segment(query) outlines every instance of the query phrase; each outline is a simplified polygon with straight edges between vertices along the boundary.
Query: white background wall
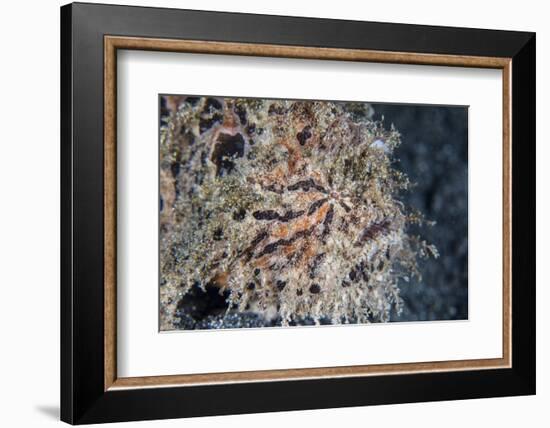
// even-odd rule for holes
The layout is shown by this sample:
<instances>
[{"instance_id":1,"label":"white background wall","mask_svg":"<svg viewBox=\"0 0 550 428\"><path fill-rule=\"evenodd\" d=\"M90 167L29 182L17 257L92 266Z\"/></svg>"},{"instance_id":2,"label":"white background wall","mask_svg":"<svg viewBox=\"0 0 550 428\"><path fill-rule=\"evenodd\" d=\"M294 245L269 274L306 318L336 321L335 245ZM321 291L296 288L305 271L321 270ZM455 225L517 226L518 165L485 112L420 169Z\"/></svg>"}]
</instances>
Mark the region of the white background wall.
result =
<instances>
[{"instance_id":1,"label":"white background wall","mask_svg":"<svg viewBox=\"0 0 550 428\"><path fill-rule=\"evenodd\" d=\"M38 427L58 425L59 387L59 63L59 6L64 3L57 0L3 2L0 16L0 187L2 199L0 217L0 422L5 427ZM550 209L547 184L550 180L548 133L547 123L550 110L544 97L550 96L548 53L550 49L549 13L545 8L545 2L536 0L486 2L466 0L451 2L411 0L359 1L355 0L317 1L276 0L268 2L237 0L147 1L125 1L127 4L379 21L537 31L537 179L537 237L538 288L537 321L538 394L534 397L506 398L313 411L147 422L140 426L179 427L212 427L347 426L465 427L490 425L502 428L526 425L546 427L550 419L546 406L550 405L550 387L548 310L544 304L550 297L547 286L550 279L549 271L541 269L548 261L550 253L544 239L550 239L548 221Z\"/></svg>"}]
</instances>

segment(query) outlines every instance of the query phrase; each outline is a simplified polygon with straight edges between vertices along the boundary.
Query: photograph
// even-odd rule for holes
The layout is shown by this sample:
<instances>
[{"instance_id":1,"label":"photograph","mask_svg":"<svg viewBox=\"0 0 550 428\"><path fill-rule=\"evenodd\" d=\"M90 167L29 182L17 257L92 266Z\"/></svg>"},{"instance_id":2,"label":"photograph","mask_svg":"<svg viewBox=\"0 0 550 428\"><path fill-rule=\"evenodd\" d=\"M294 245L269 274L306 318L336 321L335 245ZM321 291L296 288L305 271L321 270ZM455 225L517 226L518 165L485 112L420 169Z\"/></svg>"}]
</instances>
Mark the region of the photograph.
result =
<instances>
[{"instance_id":1,"label":"photograph","mask_svg":"<svg viewBox=\"0 0 550 428\"><path fill-rule=\"evenodd\" d=\"M0 425L7 428L60 428L67 426L138 428L351 428L357 426L399 428L509 428L550 426L550 309L550 270L543 265L550 257L550 127L544 121L550 114L550 16L543 1L485 2L466 0L442 8L440 1L338 2L187 0L34 0L2 3L2 118L0 155L3 202L1 244L2 384L5 396Z\"/></svg>"},{"instance_id":2,"label":"photograph","mask_svg":"<svg viewBox=\"0 0 550 428\"><path fill-rule=\"evenodd\" d=\"M468 106L319 100L306 100L187 94L160 94L158 99L159 147L159 331L172 331L357 324L424 321L468 320Z\"/></svg>"}]
</instances>

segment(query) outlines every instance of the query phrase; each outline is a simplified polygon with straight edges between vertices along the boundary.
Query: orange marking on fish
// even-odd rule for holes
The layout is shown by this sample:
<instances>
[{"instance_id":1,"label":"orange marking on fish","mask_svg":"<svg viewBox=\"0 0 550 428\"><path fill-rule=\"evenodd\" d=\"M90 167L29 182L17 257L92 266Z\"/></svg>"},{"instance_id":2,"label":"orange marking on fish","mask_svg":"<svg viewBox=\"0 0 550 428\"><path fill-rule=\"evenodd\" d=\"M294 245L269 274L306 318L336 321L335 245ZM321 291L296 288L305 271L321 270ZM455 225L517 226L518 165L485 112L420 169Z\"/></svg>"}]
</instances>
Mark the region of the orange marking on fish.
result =
<instances>
[{"instance_id":1,"label":"orange marking on fish","mask_svg":"<svg viewBox=\"0 0 550 428\"><path fill-rule=\"evenodd\" d=\"M276 225L273 230L272 235L273 236L277 238L283 238L287 237L289 232L289 228L288 226L284 224L279 224L281 225Z\"/></svg>"},{"instance_id":2,"label":"orange marking on fish","mask_svg":"<svg viewBox=\"0 0 550 428\"><path fill-rule=\"evenodd\" d=\"M219 287L227 285L229 276L229 272L221 272L216 274L213 278L212 282L216 285L221 286Z\"/></svg>"},{"instance_id":3,"label":"orange marking on fish","mask_svg":"<svg viewBox=\"0 0 550 428\"><path fill-rule=\"evenodd\" d=\"M296 249L296 244L291 244L291 245L283 247L283 253L284 255L288 255L295 251Z\"/></svg>"},{"instance_id":4,"label":"orange marking on fish","mask_svg":"<svg viewBox=\"0 0 550 428\"><path fill-rule=\"evenodd\" d=\"M256 259L252 262L253 266L261 268L265 268L269 266L271 263L271 259L270 261L271 255L267 254Z\"/></svg>"},{"instance_id":5,"label":"orange marking on fish","mask_svg":"<svg viewBox=\"0 0 550 428\"><path fill-rule=\"evenodd\" d=\"M288 165L288 170L290 174L294 173L298 164L302 161L302 158L299 150L296 150L293 143L286 140L281 140L280 142L287 150L289 154Z\"/></svg>"}]
</instances>

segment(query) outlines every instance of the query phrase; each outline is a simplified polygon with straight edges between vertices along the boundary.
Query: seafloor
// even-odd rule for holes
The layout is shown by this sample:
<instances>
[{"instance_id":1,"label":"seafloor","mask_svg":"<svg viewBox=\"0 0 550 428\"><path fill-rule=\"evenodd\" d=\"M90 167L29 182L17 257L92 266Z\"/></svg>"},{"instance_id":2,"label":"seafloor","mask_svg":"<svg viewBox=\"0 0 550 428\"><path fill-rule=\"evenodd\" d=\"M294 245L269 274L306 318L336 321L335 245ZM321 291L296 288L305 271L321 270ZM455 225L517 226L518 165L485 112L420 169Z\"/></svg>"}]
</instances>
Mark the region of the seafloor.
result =
<instances>
[{"instance_id":1,"label":"seafloor","mask_svg":"<svg viewBox=\"0 0 550 428\"><path fill-rule=\"evenodd\" d=\"M464 107L393 105L374 104L375 118L380 119L383 115L386 123L393 123L401 134L402 144L396 149L395 156L401 161L395 165L407 174L416 187L402 195L403 202L419 210L428 219L436 221L433 227L423 227L418 233L437 247L440 256L437 260L427 259L420 261L419 268L423 277L422 282L414 279L405 287L400 287L405 309L399 317L392 317L396 321L455 320L468 318L468 110Z\"/></svg>"}]
</instances>

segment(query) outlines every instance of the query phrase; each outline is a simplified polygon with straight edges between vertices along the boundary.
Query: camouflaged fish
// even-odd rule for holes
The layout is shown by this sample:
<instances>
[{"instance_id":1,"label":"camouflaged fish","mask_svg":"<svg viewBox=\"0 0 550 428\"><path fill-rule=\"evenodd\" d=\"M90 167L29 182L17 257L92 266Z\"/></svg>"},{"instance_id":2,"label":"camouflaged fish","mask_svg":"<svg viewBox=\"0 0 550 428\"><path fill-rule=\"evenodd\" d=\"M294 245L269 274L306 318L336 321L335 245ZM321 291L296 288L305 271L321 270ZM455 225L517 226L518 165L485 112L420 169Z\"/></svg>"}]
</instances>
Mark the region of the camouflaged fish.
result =
<instances>
[{"instance_id":1,"label":"camouflaged fish","mask_svg":"<svg viewBox=\"0 0 550 428\"><path fill-rule=\"evenodd\" d=\"M399 281L417 273L416 260L418 256L437 255L436 248L407 233L407 224L422 221L421 216L408 211L399 200L399 193L409 188L408 178L394 167L392 154L400 142L399 133L392 127L388 131L381 122L372 120L372 106L363 103L170 96L163 99L164 119L161 125L160 160L160 192L161 330L178 328L177 304L194 287L215 287L227 297L227 313L250 311L269 319L278 318L283 326L308 317L318 323L324 320L334 324L387 321L392 310L400 312Z\"/></svg>"}]
</instances>

